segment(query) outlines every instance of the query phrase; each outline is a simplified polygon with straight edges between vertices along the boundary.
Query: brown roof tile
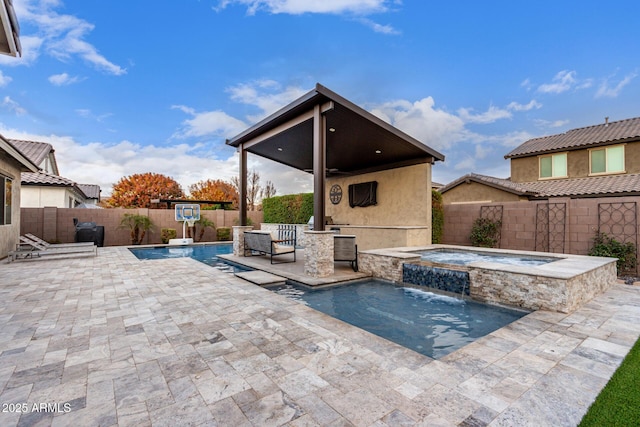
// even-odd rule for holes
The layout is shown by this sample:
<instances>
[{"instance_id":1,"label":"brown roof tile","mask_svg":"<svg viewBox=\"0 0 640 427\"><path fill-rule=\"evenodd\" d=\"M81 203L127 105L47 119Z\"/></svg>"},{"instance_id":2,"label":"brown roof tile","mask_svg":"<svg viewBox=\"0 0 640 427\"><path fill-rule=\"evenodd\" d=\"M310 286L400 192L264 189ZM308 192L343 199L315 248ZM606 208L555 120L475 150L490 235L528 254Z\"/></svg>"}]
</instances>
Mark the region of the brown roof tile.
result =
<instances>
[{"instance_id":1,"label":"brown roof tile","mask_svg":"<svg viewBox=\"0 0 640 427\"><path fill-rule=\"evenodd\" d=\"M520 195L532 195L530 189L521 183L515 183L508 179L503 179L474 173L470 173L459 178L445 185L438 190L443 193L465 182L472 181L487 185L509 192Z\"/></svg>"},{"instance_id":2,"label":"brown roof tile","mask_svg":"<svg viewBox=\"0 0 640 427\"><path fill-rule=\"evenodd\" d=\"M442 187L439 191L443 193L466 181L473 181L519 195L527 196L533 199L555 197L586 197L640 194L640 174L607 175L590 177L515 183L509 180L471 173L464 176Z\"/></svg>"},{"instance_id":3,"label":"brown roof tile","mask_svg":"<svg viewBox=\"0 0 640 427\"><path fill-rule=\"evenodd\" d=\"M582 148L584 147L619 142L632 139L640 139L640 117L639 117L570 130L562 134L554 135L531 139L516 148L506 155L505 158L522 157L542 153Z\"/></svg>"},{"instance_id":4,"label":"brown roof tile","mask_svg":"<svg viewBox=\"0 0 640 427\"><path fill-rule=\"evenodd\" d=\"M8 140L31 161L35 164L39 166L49 153L54 150L51 144L42 142L11 139Z\"/></svg>"},{"instance_id":5,"label":"brown roof tile","mask_svg":"<svg viewBox=\"0 0 640 427\"><path fill-rule=\"evenodd\" d=\"M520 183L536 193L536 197L574 197L618 195L636 193L640 193L640 174L625 174L621 175L610 175L567 179L543 181Z\"/></svg>"}]
</instances>

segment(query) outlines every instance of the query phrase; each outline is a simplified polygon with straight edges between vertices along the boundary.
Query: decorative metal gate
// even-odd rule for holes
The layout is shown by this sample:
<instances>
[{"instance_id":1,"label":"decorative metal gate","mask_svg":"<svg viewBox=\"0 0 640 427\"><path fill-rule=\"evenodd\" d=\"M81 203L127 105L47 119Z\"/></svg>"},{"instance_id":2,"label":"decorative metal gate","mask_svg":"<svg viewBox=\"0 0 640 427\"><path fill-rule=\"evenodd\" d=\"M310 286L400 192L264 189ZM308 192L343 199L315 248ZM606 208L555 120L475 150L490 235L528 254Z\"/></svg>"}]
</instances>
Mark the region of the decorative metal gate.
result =
<instances>
[{"instance_id":1,"label":"decorative metal gate","mask_svg":"<svg viewBox=\"0 0 640 427\"><path fill-rule=\"evenodd\" d=\"M566 214L566 203L539 203L536 209L536 223L535 246L536 251L559 253L565 253Z\"/></svg>"},{"instance_id":2,"label":"decorative metal gate","mask_svg":"<svg viewBox=\"0 0 640 427\"><path fill-rule=\"evenodd\" d=\"M498 221L500 222L500 227L497 240L498 242L498 248L500 247L501 239L501 234L503 214L503 205L497 205L495 206L481 206L481 210L480 215L481 218L485 218L495 222Z\"/></svg>"},{"instance_id":3,"label":"decorative metal gate","mask_svg":"<svg viewBox=\"0 0 640 427\"><path fill-rule=\"evenodd\" d=\"M625 202L621 203L598 203L598 232L603 233L612 238L622 243L632 243L636 249L636 258L635 269L628 272L637 274L637 254L638 250L637 233L637 209L636 202Z\"/></svg>"}]
</instances>

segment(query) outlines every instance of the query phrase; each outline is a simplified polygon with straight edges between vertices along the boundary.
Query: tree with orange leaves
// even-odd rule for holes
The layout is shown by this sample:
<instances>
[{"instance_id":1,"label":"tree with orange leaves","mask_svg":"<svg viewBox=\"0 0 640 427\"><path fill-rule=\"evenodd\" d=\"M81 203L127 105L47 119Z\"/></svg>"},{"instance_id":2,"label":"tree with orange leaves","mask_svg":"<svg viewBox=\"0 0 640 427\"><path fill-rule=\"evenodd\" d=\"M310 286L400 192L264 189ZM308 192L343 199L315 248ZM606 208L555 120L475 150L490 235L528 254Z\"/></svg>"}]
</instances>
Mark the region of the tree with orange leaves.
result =
<instances>
[{"instance_id":1,"label":"tree with orange leaves","mask_svg":"<svg viewBox=\"0 0 640 427\"><path fill-rule=\"evenodd\" d=\"M147 173L135 174L121 178L119 182L113 185L112 194L108 202L110 207L141 208L149 208L152 199L177 199L184 198L184 193L180 185L172 178L161 174L148 172Z\"/></svg>"},{"instance_id":2,"label":"tree with orange leaves","mask_svg":"<svg viewBox=\"0 0 640 427\"><path fill-rule=\"evenodd\" d=\"M198 182L189 186L189 190L192 199L199 200L222 201L231 201L233 209L238 207L239 196L233 185L227 182L218 179L214 180L209 179L207 180Z\"/></svg>"}]
</instances>

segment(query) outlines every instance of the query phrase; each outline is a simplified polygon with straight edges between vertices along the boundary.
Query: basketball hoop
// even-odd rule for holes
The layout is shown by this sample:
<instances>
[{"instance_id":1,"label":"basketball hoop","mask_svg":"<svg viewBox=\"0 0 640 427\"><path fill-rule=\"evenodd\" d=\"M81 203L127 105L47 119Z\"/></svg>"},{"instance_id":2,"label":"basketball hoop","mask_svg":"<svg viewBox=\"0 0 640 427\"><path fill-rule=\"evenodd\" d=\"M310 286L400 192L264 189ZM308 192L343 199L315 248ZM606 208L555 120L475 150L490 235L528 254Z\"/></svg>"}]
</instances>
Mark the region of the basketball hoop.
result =
<instances>
[{"instance_id":1,"label":"basketball hoop","mask_svg":"<svg viewBox=\"0 0 640 427\"><path fill-rule=\"evenodd\" d=\"M183 239L175 239L180 241L180 244L193 243L193 238L186 239L186 227L194 227L195 223L200 219L200 204L175 204L175 220L183 223Z\"/></svg>"}]
</instances>

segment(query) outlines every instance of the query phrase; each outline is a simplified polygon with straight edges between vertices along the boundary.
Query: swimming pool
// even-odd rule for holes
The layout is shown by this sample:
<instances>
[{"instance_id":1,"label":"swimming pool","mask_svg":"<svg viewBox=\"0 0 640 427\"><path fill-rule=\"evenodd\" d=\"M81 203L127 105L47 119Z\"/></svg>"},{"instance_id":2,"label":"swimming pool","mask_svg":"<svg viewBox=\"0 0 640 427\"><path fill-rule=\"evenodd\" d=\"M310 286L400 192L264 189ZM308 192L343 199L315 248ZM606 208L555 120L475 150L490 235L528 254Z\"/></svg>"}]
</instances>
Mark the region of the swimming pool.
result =
<instances>
[{"instance_id":1,"label":"swimming pool","mask_svg":"<svg viewBox=\"0 0 640 427\"><path fill-rule=\"evenodd\" d=\"M482 261L491 262L508 265L527 266L538 266L550 263L558 260L558 258L526 256L517 256L504 254L488 253L484 253L472 251L460 250L456 251L452 250L429 250L420 252L421 260L447 264L464 265L468 265L474 262Z\"/></svg>"},{"instance_id":2,"label":"swimming pool","mask_svg":"<svg viewBox=\"0 0 640 427\"><path fill-rule=\"evenodd\" d=\"M146 260L174 258L189 257L223 271L232 272L250 271L250 268L238 265L218 258L218 255L229 254L233 253L233 244L227 243L222 244L198 245L174 246L163 246L139 248L128 248L138 259Z\"/></svg>"},{"instance_id":3,"label":"swimming pool","mask_svg":"<svg viewBox=\"0 0 640 427\"><path fill-rule=\"evenodd\" d=\"M277 293L301 302L319 311L365 330L432 358L440 358L524 316L527 312L479 303L468 299L464 300L413 288L397 286L385 281L373 279L345 285L319 289L314 289L289 283L267 288Z\"/></svg>"}]
</instances>

